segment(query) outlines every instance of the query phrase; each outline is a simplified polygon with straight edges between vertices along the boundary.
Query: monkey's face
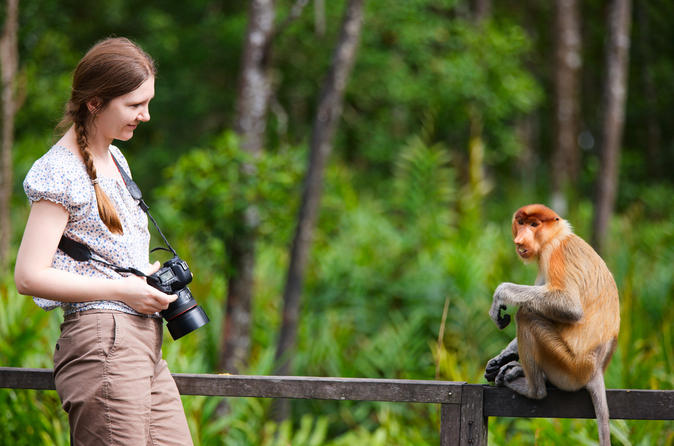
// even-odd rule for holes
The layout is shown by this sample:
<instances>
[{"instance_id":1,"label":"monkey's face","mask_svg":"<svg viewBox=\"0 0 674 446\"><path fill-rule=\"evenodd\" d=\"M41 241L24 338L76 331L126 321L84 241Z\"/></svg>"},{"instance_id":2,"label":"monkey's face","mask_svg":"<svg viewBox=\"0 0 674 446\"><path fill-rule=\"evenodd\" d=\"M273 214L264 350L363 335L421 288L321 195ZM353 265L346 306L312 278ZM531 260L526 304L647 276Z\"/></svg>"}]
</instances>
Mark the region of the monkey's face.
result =
<instances>
[{"instance_id":1,"label":"monkey's face","mask_svg":"<svg viewBox=\"0 0 674 446\"><path fill-rule=\"evenodd\" d=\"M551 227L560 220L556 213L543 205L535 204L522 207L514 214L512 222L512 228L513 240L516 246L516 250L518 254L523 261L528 262L538 257L542 246L546 241L551 232Z\"/></svg>"},{"instance_id":2,"label":"monkey's face","mask_svg":"<svg viewBox=\"0 0 674 446\"><path fill-rule=\"evenodd\" d=\"M517 253L524 262L528 261L538 256L540 245L537 239L536 235L541 225L542 224L534 219L530 220L518 219L513 221L513 227L514 241Z\"/></svg>"}]
</instances>

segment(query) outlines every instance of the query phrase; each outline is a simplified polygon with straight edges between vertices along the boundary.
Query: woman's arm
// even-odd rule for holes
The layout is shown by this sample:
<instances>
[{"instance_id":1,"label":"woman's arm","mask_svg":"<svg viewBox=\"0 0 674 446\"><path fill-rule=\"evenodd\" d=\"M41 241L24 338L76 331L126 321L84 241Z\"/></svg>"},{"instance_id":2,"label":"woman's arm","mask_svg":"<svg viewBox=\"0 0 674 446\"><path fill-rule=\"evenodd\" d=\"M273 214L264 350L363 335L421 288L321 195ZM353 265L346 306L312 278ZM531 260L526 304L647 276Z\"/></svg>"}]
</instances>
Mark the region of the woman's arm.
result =
<instances>
[{"instance_id":1,"label":"woman's arm","mask_svg":"<svg viewBox=\"0 0 674 446\"><path fill-rule=\"evenodd\" d=\"M40 200L32 204L31 209L17 257L15 271L15 283L19 293L65 302L79 302L99 300L117 300L125 303L140 313L149 314L166 309L176 296L163 293L147 284L143 277L129 276L118 280L83 276L73 273L52 268L52 261L68 219L68 213L64 207L47 200ZM159 265L155 264L153 269L157 269Z\"/></svg>"}]
</instances>

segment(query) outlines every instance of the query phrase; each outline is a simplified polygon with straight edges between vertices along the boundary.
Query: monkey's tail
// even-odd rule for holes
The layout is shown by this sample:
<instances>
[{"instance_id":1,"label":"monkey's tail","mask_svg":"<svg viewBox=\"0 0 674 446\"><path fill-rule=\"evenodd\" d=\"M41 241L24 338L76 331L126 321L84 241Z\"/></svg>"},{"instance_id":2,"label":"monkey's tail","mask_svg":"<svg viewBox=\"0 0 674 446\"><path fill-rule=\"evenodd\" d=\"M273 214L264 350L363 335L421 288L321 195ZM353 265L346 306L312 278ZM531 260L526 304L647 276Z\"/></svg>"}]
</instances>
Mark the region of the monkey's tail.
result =
<instances>
[{"instance_id":1,"label":"monkey's tail","mask_svg":"<svg viewBox=\"0 0 674 446\"><path fill-rule=\"evenodd\" d=\"M609 415L604 379L601 368L588 383L586 387L590 395L595 411L597 422L599 437L599 442L600 446L611 446L610 438Z\"/></svg>"}]
</instances>

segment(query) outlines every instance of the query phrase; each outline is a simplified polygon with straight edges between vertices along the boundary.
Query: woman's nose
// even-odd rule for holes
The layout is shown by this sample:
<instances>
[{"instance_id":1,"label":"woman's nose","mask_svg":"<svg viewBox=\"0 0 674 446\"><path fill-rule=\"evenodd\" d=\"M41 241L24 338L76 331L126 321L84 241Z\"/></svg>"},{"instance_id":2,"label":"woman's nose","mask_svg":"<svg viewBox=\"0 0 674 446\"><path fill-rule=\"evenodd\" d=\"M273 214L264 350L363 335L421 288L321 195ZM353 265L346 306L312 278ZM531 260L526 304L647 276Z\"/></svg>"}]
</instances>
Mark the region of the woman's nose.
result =
<instances>
[{"instance_id":1,"label":"woman's nose","mask_svg":"<svg viewBox=\"0 0 674 446\"><path fill-rule=\"evenodd\" d=\"M150 120L150 116L149 109L147 108L143 110L142 110L138 117L138 120L144 122L146 122Z\"/></svg>"}]
</instances>

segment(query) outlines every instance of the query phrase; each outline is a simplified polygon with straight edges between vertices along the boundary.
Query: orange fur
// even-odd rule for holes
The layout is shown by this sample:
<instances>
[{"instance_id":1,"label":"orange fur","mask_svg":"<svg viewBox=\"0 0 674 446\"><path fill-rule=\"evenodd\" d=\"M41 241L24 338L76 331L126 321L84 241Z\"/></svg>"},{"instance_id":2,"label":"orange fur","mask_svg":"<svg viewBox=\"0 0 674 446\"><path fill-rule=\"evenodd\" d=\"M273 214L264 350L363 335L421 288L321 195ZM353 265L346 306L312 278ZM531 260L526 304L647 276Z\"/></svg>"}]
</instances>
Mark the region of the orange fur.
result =
<instances>
[{"instance_id":1,"label":"orange fur","mask_svg":"<svg viewBox=\"0 0 674 446\"><path fill-rule=\"evenodd\" d=\"M567 241L562 241L558 247L552 252L548 262L547 275L547 282L550 287L558 289L564 288L565 285L564 280L566 276L566 270L564 254L563 248Z\"/></svg>"},{"instance_id":2,"label":"orange fur","mask_svg":"<svg viewBox=\"0 0 674 446\"><path fill-rule=\"evenodd\" d=\"M539 399L545 395L545 379L561 389L572 391L586 386L596 392L593 400L600 425L600 440L603 445L609 443L608 410L604 400L596 396L597 389L604 389L603 374L616 347L620 323L619 299L615 282L605 263L592 247L574 233L568 223L544 205L534 204L517 209L512 220L512 233L517 252L524 262L537 262L538 274L535 287L504 283L496 290L492 308L515 303L520 307L517 313L517 347L520 364L524 373L524 383L514 378L504 384L527 396ZM490 309L490 315L497 320L494 312ZM491 360L499 364L498 357Z\"/></svg>"},{"instance_id":3,"label":"orange fur","mask_svg":"<svg viewBox=\"0 0 674 446\"><path fill-rule=\"evenodd\" d=\"M586 242L572 232L569 224L550 209L540 204L535 204L522 207L514 214L512 224L514 239L520 253L522 249L526 250L526 256L523 260L538 260L539 274L549 290L566 290L576 295L582 308L582 319L573 324L558 323L555 327L556 333L574 356L586 356L599 346L616 339L619 331L619 308L617 288L610 272L601 258ZM564 356L554 342L544 356Z\"/></svg>"}]
</instances>

